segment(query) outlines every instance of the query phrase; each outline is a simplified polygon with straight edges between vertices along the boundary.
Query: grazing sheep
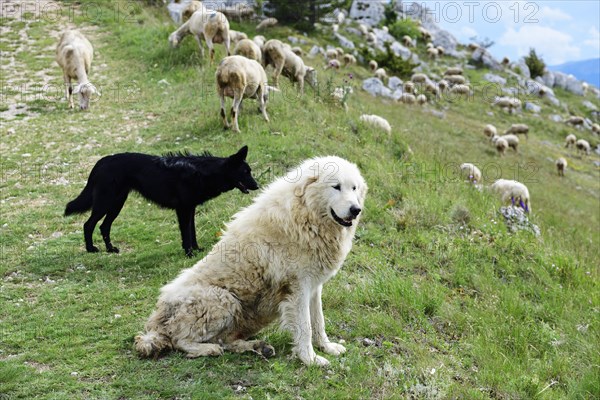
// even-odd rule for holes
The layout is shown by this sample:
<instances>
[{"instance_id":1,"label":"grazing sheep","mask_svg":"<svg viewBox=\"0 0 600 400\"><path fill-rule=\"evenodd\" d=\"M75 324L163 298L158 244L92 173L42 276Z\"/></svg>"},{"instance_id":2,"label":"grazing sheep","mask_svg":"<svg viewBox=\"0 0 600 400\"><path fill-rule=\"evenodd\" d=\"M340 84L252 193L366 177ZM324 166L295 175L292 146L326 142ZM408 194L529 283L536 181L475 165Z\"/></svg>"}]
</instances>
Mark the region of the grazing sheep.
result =
<instances>
[{"instance_id":1,"label":"grazing sheep","mask_svg":"<svg viewBox=\"0 0 600 400\"><path fill-rule=\"evenodd\" d=\"M427 49L427 53L430 59L435 59L439 56L439 52L437 48L432 48L434 47Z\"/></svg>"},{"instance_id":2,"label":"grazing sheep","mask_svg":"<svg viewBox=\"0 0 600 400\"><path fill-rule=\"evenodd\" d=\"M404 35L402 39L402 42L405 47L414 47L414 44L413 39L409 36L408 35Z\"/></svg>"},{"instance_id":3,"label":"grazing sheep","mask_svg":"<svg viewBox=\"0 0 600 400\"><path fill-rule=\"evenodd\" d=\"M508 57L504 57L501 62L503 66L508 66L510 63L510 59Z\"/></svg>"},{"instance_id":4,"label":"grazing sheep","mask_svg":"<svg viewBox=\"0 0 600 400\"><path fill-rule=\"evenodd\" d=\"M346 112L348 109L348 107L346 99L347 99L348 95L353 93L353 90L351 86L345 86L343 87L336 87L331 94L331 99L332 97L333 102L343 106Z\"/></svg>"},{"instance_id":5,"label":"grazing sheep","mask_svg":"<svg viewBox=\"0 0 600 400\"><path fill-rule=\"evenodd\" d=\"M593 133L598 134L600 134L600 124L596 123L593 123L592 125L592 129Z\"/></svg>"},{"instance_id":6,"label":"grazing sheep","mask_svg":"<svg viewBox=\"0 0 600 400\"><path fill-rule=\"evenodd\" d=\"M341 67L341 63L336 59L330 59L324 69L326 70L328 69L332 69L339 70Z\"/></svg>"},{"instance_id":7,"label":"grazing sheep","mask_svg":"<svg viewBox=\"0 0 600 400\"><path fill-rule=\"evenodd\" d=\"M386 71L382 68L378 68L375 72L374 75L382 81L384 81L386 78L387 80L387 75Z\"/></svg>"},{"instance_id":8,"label":"grazing sheep","mask_svg":"<svg viewBox=\"0 0 600 400\"><path fill-rule=\"evenodd\" d=\"M253 41L261 48L263 47L266 42L266 40L265 36L261 35L256 35L255 37L254 35Z\"/></svg>"},{"instance_id":9,"label":"grazing sheep","mask_svg":"<svg viewBox=\"0 0 600 400\"><path fill-rule=\"evenodd\" d=\"M510 148L511 148L516 152L518 152L519 139L516 135L512 134L509 134L499 137L505 140Z\"/></svg>"},{"instance_id":10,"label":"grazing sheep","mask_svg":"<svg viewBox=\"0 0 600 400\"><path fill-rule=\"evenodd\" d=\"M402 103L411 105L416 103L416 96L410 93L404 93L400 96L399 101Z\"/></svg>"},{"instance_id":11,"label":"grazing sheep","mask_svg":"<svg viewBox=\"0 0 600 400\"><path fill-rule=\"evenodd\" d=\"M450 93L454 94L463 95L468 95L472 92L469 86L464 84L459 84L454 86L450 89Z\"/></svg>"},{"instance_id":12,"label":"grazing sheep","mask_svg":"<svg viewBox=\"0 0 600 400\"><path fill-rule=\"evenodd\" d=\"M354 55L350 54L344 54L342 58L343 64L345 66L351 65L355 65L357 62L356 58Z\"/></svg>"},{"instance_id":13,"label":"grazing sheep","mask_svg":"<svg viewBox=\"0 0 600 400\"><path fill-rule=\"evenodd\" d=\"M507 204L511 202L513 206L519 206L527 212L532 212L531 202L528 188L523 184L514 180L499 179L491 185L491 189L499 195L503 204Z\"/></svg>"},{"instance_id":14,"label":"grazing sheep","mask_svg":"<svg viewBox=\"0 0 600 400\"><path fill-rule=\"evenodd\" d=\"M496 97L496 98L492 104L492 106L498 106L504 109L508 109L508 111L512 113L514 111L520 108L522 104L520 100L516 98L502 97Z\"/></svg>"},{"instance_id":15,"label":"grazing sheep","mask_svg":"<svg viewBox=\"0 0 600 400\"><path fill-rule=\"evenodd\" d=\"M505 152L508 147L508 142L500 137L496 136L492 138L492 142L500 156L504 156Z\"/></svg>"},{"instance_id":16,"label":"grazing sheep","mask_svg":"<svg viewBox=\"0 0 600 400\"><path fill-rule=\"evenodd\" d=\"M337 57L338 59L342 57L345 53L343 49L340 47L336 47L335 50L337 53Z\"/></svg>"},{"instance_id":17,"label":"grazing sheep","mask_svg":"<svg viewBox=\"0 0 600 400\"><path fill-rule=\"evenodd\" d=\"M224 58L219 65L216 72L217 91L220 98L221 106L221 115L225 128L229 128L225 110L225 96L233 98L231 113L233 125L233 131L240 132L238 121L239 110L241 102L245 98L254 98L258 99L260 106L260 110L265 120L269 123L269 118L266 111L266 107L268 99L268 90L266 73L263 68L257 61L246 58L242 56L235 55Z\"/></svg>"},{"instance_id":18,"label":"grazing sheep","mask_svg":"<svg viewBox=\"0 0 600 400\"><path fill-rule=\"evenodd\" d=\"M337 24L332 24L332 29L333 33L338 33L339 29L339 25Z\"/></svg>"},{"instance_id":19,"label":"grazing sheep","mask_svg":"<svg viewBox=\"0 0 600 400\"><path fill-rule=\"evenodd\" d=\"M367 35L366 40L368 44L372 44L376 43L377 39L376 35L373 32L369 32Z\"/></svg>"},{"instance_id":20,"label":"grazing sheep","mask_svg":"<svg viewBox=\"0 0 600 400\"><path fill-rule=\"evenodd\" d=\"M568 134L565 141L565 147L567 148L571 147L575 147L577 140L576 136L572 134Z\"/></svg>"},{"instance_id":21,"label":"grazing sheep","mask_svg":"<svg viewBox=\"0 0 600 400\"><path fill-rule=\"evenodd\" d=\"M375 72L378 68L378 64L375 60L371 60L370 62L369 60L369 68L371 72Z\"/></svg>"},{"instance_id":22,"label":"grazing sheep","mask_svg":"<svg viewBox=\"0 0 600 400\"><path fill-rule=\"evenodd\" d=\"M367 36L369 32L369 29L367 25L360 23L358 28L359 28L360 33L364 36Z\"/></svg>"},{"instance_id":23,"label":"grazing sheep","mask_svg":"<svg viewBox=\"0 0 600 400\"><path fill-rule=\"evenodd\" d=\"M336 16L337 23L340 25L343 24L343 23L345 19L345 14L342 12L338 12Z\"/></svg>"},{"instance_id":24,"label":"grazing sheep","mask_svg":"<svg viewBox=\"0 0 600 400\"><path fill-rule=\"evenodd\" d=\"M526 139L528 139L528 135L529 129L528 125L524 124L513 124L509 129L505 131L505 135L508 134L521 134L525 135Z\"/></svg>"},{"instance_id":25,"label":"grazing sheep","mask_svg":"<svg viewBox=\"0 0 600 400\"><path fill-rule=\"evenodd\" d=\"M194 36L199 46L202 58L204 55L204 49L201 42L201 35L203 36L210 51L210 64L212 65L214 58L214 43L222 43L225 45L228 57L230 54L230 46L229 23L225 15L219 12L207 12L202 8L193 14L188 21L183 24L174 32L169 37L169 42L173 48L178 47L184 37L190 34Z\"/></svg>"},{"instance_id":26,"label":"grazing sheep","mask_svg":"<svg viewBox=\"0 0 600 400\"><path fill-rule=\"evenodd\" d=\"M56 60L63 71L63 77L65 84L66 97L69 104L69 108L74 108L72 94L80 94L80 99L79 103L81 111L89 108L90 97L94 94L100 94L93 84L90 83L88 76L93 58L93 48L90 42L82 33L77 30L67 30L62 34L56 49ZM72 88L71 79L77 79L78 83L75 89Z\"/></svg>"},{"instance_id":27,"label":"grazing sheep","mask_svg":"<svg viewBox=\"0 0 600 400\"><path fill-rule=\"evenodd\" d=\"M387 26L383 26L382 29L384 32L389 33L389 27Z\"/></svg>"},{"instance_id":28,"label":"grazing sheep","mask_svg":"<svg viewBox=\"0 0 600 400\"><path fill-rule=\"evenodd\" d=\"M428 42L427 44L426 42L426 49L434 48L434 46L432 42Z\"/></svg>"},{"instance_id":29,"label":"grazing sheep","mask_svg":"<svg viewBox=\"0 0 600 400\"><path fill-rule=\"evenodd\" d=\"M444 76L446 76L451 75L449 76L458 75L463 75L463 69L459 67L450 67L444 72ZM463 81L462 83L464 83Z\"/></svg>"},{"instance_id":30,"label":"grazing sheep","mask_svg":"<svg viewBox=\"0 0 600 400\"><path fill-rule=\"evenodd\" d=\"M426 74L420 73L415 73L417 74L413 74L411 78L411 81L415 83L424 83L428 81L429 79Z\"/></svg>"},{"instance_id":31,"label":"grazing sheep","mask_svg":"<svg viewBox=\"0 0 600 400\"><path fill-rule=\"evenodd\" d=\"M182 22L185 23L193 14L194 13L199 10L202 9L206 12L203 5L200 1L194 0L187 4L187 5L182 12Z\"/></svg>"},{"instance_id":32,"label":"grazing sheep","mask_svg":"<svg viewBox=\"0 0 600 400\"><path fill-rule=\"evenodd\" d=\"M240 41L244 39L248 39L248 37L246 33L238 31L232 30L230 28L229 32L230 42L234 44L236 44Z\"/></svg>"},{"instance_id":33,"label":"grazing sheep","mask_svg":"<svg viewBox=\"0 0 600 400\"><path fill-rule=\"evenodd\" d=\"M591 150L591 148L590 143L583 139L579 139L576 143L577 153L581 153L585 155L589 155Z\"/></svg>"},{"instance_id":34,"label":"grazing sheep","mask_svg":"<svg viewBox=\"0 0 600 400\"><path fill-rule=\"evenodd\" d=\"M432 39L432 35L431 34L428 30L421 26L420 28L419 26L419 30L424 41L425 40L430 40Z\"/></svg>"},{"instance_id":35,"label":"grazing sheep","mask_svg":"<svg viewBox=\"0 0 600 400\"><path fill-rule=\"evenodd\" d=\"M480 48L480 46L478 44L474 43L470 43L469 45L468 43L468 48L470 51L474 51Z\"/></svg>"},{"instance_id":36,"label":"grazing sheep","mask_svg":"<svg viewBox=\"0 0 600 400\"><path fill-rule=\"evenodd\" d=\"M427 82L425 85L425 92L428 93L432 94L436 97L438 97L440 94L440 90L433 82L429 81L427 81Z\"/></svg>"},{"instance_id":37,"label":"grazing sheep","mask_svg":"<svg viewBox=\"0 0 600 400\"><path fill-rule=\"evenodd\" d=\"M482 181L482 176L481 172L478 167L471 163L464 163L460 165L461 174L469 183L476 184Z\"/></svg>"},{"instance_id":38,"label":"grazing sheep","mask_svg":"<svg viewBox=\"0 0 600 400\"><path fill-rule=\"evenodd\" d=\"M583 94L586 95L589 89L589 84L587 82L583 82L582 85Z\"/></svg>"},{"instance_id":39,"label":"grazing sheep","mask_svg":"<svg viewBox=\"0 0 600 400\"><path fill-rule=\"evenodd\" d=\"M262 55L260 47L253 41L247 38L239 41L236 45L233 51L233 55L240 55L245 57L256 61L260 63L262 59Z\"/></svg>"},{"instance_id":40,"label":"grazing sheep","mask_svg":"<svg viewBox=\"0 0 600 400\"><path fill-rule=\"evenodd\" d=\"M338 52L334 49L331 49L327 50L325 55L328 60L337 59L338 57Z\"/></svg>"},{"instance_id":41,"label":"grazing sheep","mask_svg":"<svg viewBox=\"0 0 600 400\"><path fill-rule=\"evenodd\" d=\"M466 79L464 76L460 75L447 75L446 77L445 75L445 80L449 82L450 84L455 85L459 84L462 85L466 83Z\"/></svg>"},{"instance_id":42,"label":"grazing sheep","mask_svg":"<svg viewBox=\"0 0 600 400\"><path fill-rule=\"evenodd\" d=\"M274 71L273 80L276 87L278 86L279 75L283 75L290 79L292 83L297 84L300 93L304 94L304 83L305 81L313 88L317 85L316 70L311 67L305 66L303 60L291 51L285 47L281 41L275 39L271 39L265 43L263 50L263 66L273 65Z\"/></svg>"},{"instance_id":43,"label":"grazing sheep","mask_svg":"<svg viewBox=\"0 0 600 400\"><path fill-rule=\"evenodd\" d=\"M445 53L445 49L441 46L437 46L436 48L438 51L439 56L443 56Z\"/></svg>"},{"instance_id":44,"label":"grazing sheep","mask_svg":"<svg viewBox=\"0 0 600 400\"><path fill-rule=\"evenodd\" d=\"M440 80L438 83L438 87L442 93L443 92L446 91L449 87L450 85L448 81L444 80Z\"/></svg>"},{"instance_id":45,"label":"grazing sheep","mask_svg":"<svg viewBox=\"0 0 600 400\"><path fill-rule=\"evenodd\" d=\"M264 29L274 27L276 24L277 26L278 20L275 18L267 18L262 21L256 26L256 30L259 31Z\"/></svg>"},{"instance_id":46,"label":"grazing sheep","mask_svg":"<svg viewBox=\"0 0 600 400\"><path fill-rule=\"evenodd\" d=\"M410 81L406 81L403 85L403 91L406 93L410 94L414 94L415 92L415 87L414 83Z\"/></svg>"},{"instance_id":47,"label":"grazing sheep","mask_svg":"<svg viewBox=\"0 0 600 400\"><path fill-rule=\"evenodd\" d=\"M380 116L364 114L360 116L359 120L364 122L374 127L381 129L389 135L391 134L391 127L388 121Z\"/></svg>"},{"instance_id":48,"label":"grazing sheep","mask_svg":"<svg viewBox=\"0 0 600 400\"><path fill-rule=\"evenodd\" d=\"M484 135L490 138L497 136L497 130L495 126L490 124L487 124L484 128Z\"/></svg>"},{"instance_id":49,"label":"grazing sheep","mask_svg":"<svg viewBox=\"0 0 600 400\"><path fill-rule=\"evenodd\" d=\"M566 159L562 157L561 157L557 159L555 164L557 168L558 174L558 175L562 177L564 176L564 172L568 164L567 163Z\"/></svg>"},{"instance_id":50,"label":"grazing sheep","mask_svg":"<svg viewBox=\"0 0 600 400\"><path fill-rule=\"evenodd\" d=\"M416 97L416 101L419 105L423 105L427 103L427 98L424 94L420 94Z\"/></svg>"},{"instance_id":51,"label":"grazing sheep","mask_svg":"<svg viewBox=\"0 0 600 400\"><path fill-rule=\"evenodd\" d=\"M564 122L567 124L569 124L573 126L583 126L585 122L585 120L583 117L577 116L571 116Z\"/></svg>"},{"instance_id":52,"label":"grazing sheep","mask_svg":"<svg viewBox=\"0 0 600 400\"><path fill-rule=\"evenodd\" d=\"M298 56L301 57L305 54L304 53L301 47L297 46L293 47L292 47L291 51Z\"/></svg>"}]
</instances>

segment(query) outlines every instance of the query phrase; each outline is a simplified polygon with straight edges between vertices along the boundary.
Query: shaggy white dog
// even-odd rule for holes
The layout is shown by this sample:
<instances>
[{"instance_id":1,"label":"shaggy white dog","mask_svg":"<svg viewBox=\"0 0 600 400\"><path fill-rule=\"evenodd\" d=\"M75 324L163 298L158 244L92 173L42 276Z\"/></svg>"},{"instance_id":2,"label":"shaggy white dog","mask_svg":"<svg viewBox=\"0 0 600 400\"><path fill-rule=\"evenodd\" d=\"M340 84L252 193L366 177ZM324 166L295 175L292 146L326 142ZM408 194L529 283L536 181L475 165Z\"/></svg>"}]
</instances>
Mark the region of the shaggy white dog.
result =
<instances>
[{"instance_id":1,"label":"shaggy white dog","mask_svg":"<svg viewBox=\"0 0 600 400\"><path fill-rule=\"evenodd\" d=\"M255 199L253 204L237 213L220 240L206 257L191 268L185 270L173 281L162 288L156 309L145 325L146 332L135 337L135 347L142 356L155 356L163 350L176 349L187 353L188 357L219 355L225 350L234 352L255 351L268 357L274 355L274 349L260 340L247 340L277 318L283 327L292 333L295 354L306 364L328 365L330 361L314 353L313 344L327 354L338 355L346 351L342 345L330 342L326 333L321 298L323 284L336 274L350 250L367 190L367 186L356 165L337 157L311 158L270 185Z\"/></svg>"}]
</instances>

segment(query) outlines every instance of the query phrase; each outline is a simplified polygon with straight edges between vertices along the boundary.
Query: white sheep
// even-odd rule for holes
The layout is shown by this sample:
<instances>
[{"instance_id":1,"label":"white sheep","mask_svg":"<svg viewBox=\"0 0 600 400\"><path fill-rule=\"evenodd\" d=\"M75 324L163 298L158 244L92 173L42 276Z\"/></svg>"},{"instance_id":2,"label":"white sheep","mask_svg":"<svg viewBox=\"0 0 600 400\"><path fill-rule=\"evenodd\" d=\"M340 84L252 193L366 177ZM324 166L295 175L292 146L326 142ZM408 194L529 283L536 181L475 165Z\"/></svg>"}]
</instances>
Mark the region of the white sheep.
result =
<instances>
[{"instance_id":1,"label":"white sheep","mask_svg":"<svg viewBox=\"0 0 600 400\"><path fill-rule=\"evenodd\" d=\"M304 52L301 47L297 46L295 46L291 48L291 51L298 56L301 57L304 55Z\"/></svg>"},{"instance_id":2,"label":"white sheep","mask_svg":"<svg viewBox=\"0 0 600 400\"><path fill-rule=\"evenodd\" d=\"M435 59L439 56L439 52L437 48L432 47L432 48L427 49L427 53L430 59Z\"/></svg>"},{"instance_id":3,"label":"white sheep","mask_svg":"<svg viewBox=\"0 0 600 400\"><path fill-rule=\"evenodd\" d=\"M415 104L416 102L416 98L414 94L408 93L403 93L398 100L402 103L407 104Z\"/></svg>"},{"instance_id":4,"label":"white sheep","mask_svg":"<svg viewBox=\"0 0 600 400\"><path fill-rule=\"evenodd\" d=\"M373 32L369 32L367 35L366 40L368 44L373 44L377 42L377 38L375 34Z\"/></svg>"},{"instance_id":5,"label":"white sheep","mask_svg":"<svg viewBox=\"0 0 600 400\"><path fill-rule=\"evenodd\" d=\"M581 153L589 156L591 149L590 143L583 139L579 139L576 143L577 153Z\"/></svg>"},{"instance_id":6,"label":"white sheep","mask_svg":"<svg viewBox=\"0 0 600 400\"><path fill-rule=\"evenodd\" d=\"M405 93L414 94L415 92L415 84L411 81L405 81L403 84L403 90Z\"/></svg>"},{"instance_id":7,"label":"white sheep","mask_svg":"<svg viewBox=\"0 0 600 400\"><path fill-rule=\"evenodd\" d=\"M426 42L426 49L434 48L434 46L432 42L428 42L427 44Z\"/></svg>"},{"instance_id":8,"label":"white sheep","mask_svg":"<svg viewBox=\"0 0 600 400\"><path fill-rule=\"evenodd\" d=\"M450 86L449 82L444 79L443 79L438 82L438 87L442 93L443 92L446 91L449 87Z\"/></svg>"},{"instance_id":9,"label":"white sheep","mask_svg":"<svg viewBox=\"0 0 600 400\"><path fill-rule=\"evenodd\" d=\"M374 60L370 60L369 63L369 68L371 72L375 72L378 68L378 63Z\"/></svg>"},{"instance_id":10,"label":"white sheep","mask_svg":"<svg viewBox=\"0 0 600 400\"><path fill-rule=\"evenodd\" d=\"M501 62L503 66L508 66L510 63L510 59L508 57L504 57Z\"/></svg>"},{"instance_id":11,"label":"white sheep","mask_svg":"<svg viewBox=\"0 0 600 400\"><path fill-rule=\"evenodd\" d=\"M69 108L74 108L72 94L80 94L80 109L85 110L89 108L90 97L94 94L100 94L93 84L90 83L88 76L93 58L93 48L90 42L82 33L77 30L67 30L62 34L56 49L56 60L62 69L66 96L69 104ZM72 88L71 79L77 79L78 83L75 89Z\"/></svg>"},{"instance_id":12,"label":"white sheep","mask_svg":"<svg viewBox=\"0 0 600 400\"><path fill-rule=\"evenodd\" d=\"M480 48L481 47L477 44L475 43L471 43L469 44L468 45L468 49L473 52L474 51Z\"/></svg>"},{"instance_id":13,"label":"white sheep","mask_svg":"<svg viewBox=\"0 0 600 400\"><path fill-rule=\"evenodd\" d=\"M505 134L521 134L525 135L526 139L528 139L528 135L529 129L528 125L524 124L512 124L510 128L505 131Z\"/></svg>"},{"instance_id":14,"label":"white sheep","mask_svg":"<svg viewBox=\"0 0 600 400\"><path fill-rule=\"evenodd\" d=\"M275 18L267 18L262 21L256 26L256 30L259 31L264 29L274 27L276 24L277 26L278 20Z\"/></svg>"},{"instance_id":15,"label":"white sheep","mask_svg":"<svg viewBox=\"0 0 600 400\"><path fill-rule=\"evenodd\" d=\"M571 147L575 147L577 140L576 136L573 134L568 134L565 140L565 147L567 148Z\"/></svg>"},{"instance_id":16,"label":"white sheep","mask_svg":"<svg viewBox=\"0 0 600 400\"><path fill-rule=\"evenodd\" d=\"M439 56L443 56L445 53L445 49L441 46L437 46L436 48L438 51Z\"/></svg>"},{"instance_id":17,"label":"white sheep","mask_svg":"<svg viewBox=\"0 0 600 400\"><path fill-rule=\"evenodd\" d=\"M428 99L427 98L424 94L418 94L420 95L416 96L416 101L419 105L423 105L427 103Z\"/></svg>"},{"instance_id":18,"label":"white sheep","mask_svg":"<svg viewBox=\"0 0 600 400\"><path fill-rule=\"evenodd\" d=\"M339 29L339 24L332 24L332 29L333 33L338 33Z\"/></svg>"},{"instance_id":19,"label":"white sheep","mask_svg":"<svg viewBox=\"0 0 600 400\"><path fill-rule=\"evenodd\" d=\"M531 202L528 188L523 184L514 180L499 179L491 185L491 189L499 195L503 204L507 204L512 203L513 206L519 206L527 212L532 212Z\"/></svg>"},{"instance_id":20,"label":"white sheep","mask_svg":"<svg viewBox=\"0 0 600 400\"><path fill-rule=\"evenodd\" d=\"M244 39L248 39L248 37L246 33L230 29L229 31L230 43L236 44L240 41Z\"/></svg>"},{"instance_id":21,"label":"white sheep","mask_svg":"<svg viewBox=\"0 0 600 400\"><path fill-rule=\"evenodd\" d=\"M484 128L484 133L486 137L492 138L493 136L497 136L497 130L495 126L490 124L486 124Z\"/></svg>"},{"instance_id":22,"label":"white sheep","mask_svg":"<svg viewBox=\"0 0 600 400\"><path fill-rule=\"evenodd\" d=\"M568 164L566 159L562 157L561 157L557 159L555 163L558 173L559 176L564 176L564 172Z\"/></svg>"},{"instance_id":23,"label":"white sheep","mask_svg":"<svg viewBox=\"0 0 600 400\"><path fill-rule=\"evenodd\" d=\"M197 11L204 8L203 4L199 1L195 0L191 0L185 7L182 12L182 20L180 20L184 23L185 22Z\"/></svg>"},{"instance_id":24,"label":"white sheep","mask_svg":"<svg viewBox=\"0 0 600 400\"><path fill-rule=\"evenodd\" d=\"M458 85L454 85L450 90L450 93L454 94L463 95L468 95L472 92L469 86L465 84L456 84Z\"/></svg>"},{"instance_id":25,"label":"white sheep","mask_svg":"<svg viewBox=\"0 0 600 400\"><path fill-rule=\"evenodd\" d=\"M513 149L516 152L518 152L519 139L516 135L512 134L509 134L505 135L499 137L503 139L507 142L507 143L509 147Z\"/></svg>"},{"instance_id":26,"label":"white sheep","mask_svg":"<svg viewBox=\"0 0 600 400\"><path fill-rule=\"evenodd\" d=\"M586 95L589 89L589 84L587 82L583 82L582 85L583 94Z\"/></svg>"},{"instance_id":27,"label":"white sheep","mask_svg":"<svg viewBox=\"0 0 600 400\"><path fill-rule=\"evenodd\" d=\"M428 81L429 79L426 74L420 73L416 73L412 75L411 80L412 82L417 83L424 83Z\"/></svg>"},{"instance_id":28,"label":"white sheep","mask_svg":"<svg viewBox=\"0 0 600 400\"><path fill-rule=\"evenodd\" d=\"M342 12L338 12L336 16L337 23L340 25L343 24L343 23L345 19L345 14Z\"/></svg>"},{"instance_id":29,"label":"white sheep","mask_svg":"<svg viewBox=\"0 0 600 400\"><path fill-rule=\"evenodd\" d=\"M449 67L444 73L445 76L452 75L463 75L463 69L459 67Z\"/></svg>"},{"instance_id":30,"label":"white sheep","mask_svg":"<svg viewBox=\"0 0 600 400\"><path fill-rule=\"evenodd\" d=\"M471 163L462 163L460 167L462 177L466 179L469 183L476 184L482 181L482 176L481 172L478 167Z\"/></svg>"},{"instance_id":31,"label":"white sheep","mask_svg":"<svg viewBox=\"0 0 600 400\"><path fill-rule=\"evenodd\" d=\"M233 51L233 55L240 55L245 57L256 61L260 63L262 59L262 53L260 48L255 42L251 40L246 38L239 41L236 45Z\"/></svg>"},{"instance_id":32,"label":"white sheep","mask_svg":"<svg viewBox=\"0 0 600 400\"><path fill-rule=\"evenodd\" d=\"M500 107L504 109L508 109L509 112L512 112L520 108L522 104L520 100L516 98L502 97L496 97L493 103L492 102L492 106L496 106Z\"/></svg>"},{"instance_id":33,"label":"white sheep","mask_svg":"<svg viewBox=\"0 0 600 400\"><path fill-rule=\"evenodd\" d=\"M204 49L201 42L202 36L206 42L210 52L210 64L212 65L214 58L214 44L224 43L228 57L230 54L230 44L229 23L226 16L219 12L208 12L204 9L200 9L193 14L188 21L183 24L169 36L169 42L172 47L178 47L184 37L190 34L195 38L199 46L202 58L204 55Z\"/></svg>"},{"instance_id":34,"label":"white sheep","mask_svg":"<svg viewBox=\"0 0 600 400\"><path fill-rule=\"evenodd\" d=\"M325 70L329 69L333 69L338 70L341 68L341 63L336 59L333 59L329 60L324 68Z\"/></svg>"},{"instance_id":35,"label":"white sheep","mask_svg":"<svg viewBox=\"0 0 600 400\"><path fill-rule=\"evenodd\" d=\"M387 74L384 68L379 68L375 71L374 75L382 81L384 81L386 78L387 80Z\"/></svg>"},{"instance_id":36,"label":"white sheep","mask_svg":"<svg viewBox=\"0 0 600 400\"><path fill-rule=\"evenodd\" d=\"M593 133L598 134L600 134L600 124L596 123L593 123L592 125L592 129Z\"/></svg>"},{"instance_id":37,"label":"white sheep","mask_svg":"<svg viewBox=\"0 0 600 400\"><path fill-rule=\"evenodd\" d=\"M496 149L498 153L501 157L504 156L505 152L508 147L508 142L504 139L498 136L494 136L493 138L492 136L492 142Z\"/></svg>"},{"instance_id":38,"label":"white sheep","mask_svg":"<svg viewBox=\"0 0 600 400\"><path fill-rule=\"evenodd\" d=\"M325 55L328 60L337 59L338 57L338 51L337 53L336 49L330 49L328 50L327 50Z\"/></svg>"},{"instance_id":39,"label":"white sheep","mask_svg":"<svg viewBox=\"0 0 600 400\"><path fill-rule=\"evenodd\" d=\"M564 122L567 124L569 124L573 126L583 126L585 122L585 120L583 117L577 116L571 116Z\"/></svg>"},{"instance_id":40,"label":"white sheep","mask_svg":"<svg viewBox=\"0 0 600 400\"><path fill-rule=\"evenodd\" d=\"M402 42L405 47L414 47L414 44L413 39L409 36L408 35L404 35L402 39Z\"/></svg>"},{"instance_id":41,"label":"white sheep","mask_svg":"<svg viewBox=\"0 0 600 400\"><path fill-rule=\"evenodd\" d=\"M363 36L367 36L369 32L369 29L367 25L360 23L358 27L358 28L360 32Z\"/></svg>"},{"instance_id":42,"label":"white sheep","mask_svg":"<svg viewBox=\"0 0 600 400\"><path fill-rule=\"evenodd\" d=\"M449 83L453 85L460 84L466 84L466 79L464 76L460 75L447 75L446 77L445 75L445 80L449 82Z\"/></svg>"},{"instance_id":43,"label":"white sheep","mask_svg":"<svg viewBox=\"0 0 600 400\"><path fill-rule=\"evenodd\" d=\"M253 41L261 48L263 47L266 42L266 40L265 36L261 35L256 35L255 37L254 35Z\"/></svg>"},{"instance_id":44,"label":"white sheep","mask_svg":"<svg viewBox=\"0 0 600 400\"><path fill-rule=\"evenodd\" d=\"M364 114L360 116L359 120L364 122L374 127L381 129L389 135L391 134L391 127L388 121L380 116Z\"/></svg>"},{"instance_id":45,"label":"white sheep","mask_svg":"<svg viewBox=\"0 0 600 400\"><path fill-rule=\"evenodd\" d=\"M300 93L304 93L304 84L305 80L312 88L316 87L317 82L316 71L314 68L306 66L301 58L285 47L282 42L276 39L271 39L265 43L263 50L263 66L271 65L274 69L274 73L273 77L275 86L278 86L279 75L282 74L288 78L294 83L297 83Z\"/></svg>"},{"instance_id":46,"label":"white sheep","mask_svg":"<svg viewBox=\"0 0 600 400\"><path fill-rule=\"evenodd\" d=\"M335 50L337 53L337 58L340 59L345 53L345 51L340 47L336 47Z\"/></svg>"},{"instance_id":47,"label":"white sheep","mask_svg":"<svg viewBox=\"0 0 600 400\"><path fill-rule=\"evenodd\" d=\"M433 94L436 97L438 97L440 93L440 90L438 86L436 86L436 84L428 80L426 84L425 85L425 92Z\"/></svg>"},{"instance_id":48,"label":"white sheep","mask_svg":"<svg viewBox=\"0 0 600 400\"><path fill-rule=\"evenodd\" d=\"M241 102L245 98L254 98L258 99L260 106L260 110L265 120L269 123L269 119L266 110L269 89L267 85L267 76L262 66L257 61L241 56L235 55L224 58L219 65L216 72L217 91L220 98L221 106L221 115L225 128L229 128L225 110L225 97L229 97L233 98L233 102L231 110L233 126L233 131L240 132L238 121L239 110Z\"/></svg>"},{"instance_id":49,"label":"white sheep","mask_svg":"<svg viewBox=\"0 0 600 400\"><path fill-rule=\"evenodd\" d=\"M342 57L343 65L346 66L351 65L355 65L357 62L356 58L354 55L350 54L344 54Z\"/></svg>"},{"instance_id":50,"label":"white sheep","mask_svg":"<svg viewBox=\"0 0 600 400\"><path fill-rule=\"evenodd\" d=\"M425 28L421 26L420 25L419 30L424 41L425 40L431 40L432 38L432 36L430 32Z\"/></svg>"}]
</instances>

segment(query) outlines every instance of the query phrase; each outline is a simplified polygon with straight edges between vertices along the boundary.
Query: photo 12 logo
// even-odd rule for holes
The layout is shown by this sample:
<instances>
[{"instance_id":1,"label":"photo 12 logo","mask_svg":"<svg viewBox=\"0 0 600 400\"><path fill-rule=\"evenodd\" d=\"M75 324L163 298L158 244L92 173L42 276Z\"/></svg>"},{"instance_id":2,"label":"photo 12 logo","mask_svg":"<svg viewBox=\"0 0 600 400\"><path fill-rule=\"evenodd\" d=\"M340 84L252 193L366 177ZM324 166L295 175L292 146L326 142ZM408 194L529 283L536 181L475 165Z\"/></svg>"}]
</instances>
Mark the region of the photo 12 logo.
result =
<instances>
[{"instance_id":1,"label":"photo 12 logo","mask_svg":"<svg viewBox=\"0 0 600 400\"><path fill-rule=\"evenodd\" d=\"M490 23L498 23L503 19L510 20L515 23L538 23L539 21L536 17L541 7L535 2L511 1L465 1L461 2L451 1L425 1L423 2L403 2L400 6L405 15L418 16L425 14L432 20L437 23L443 22L452 23L473 23L480 20Z\"/></svg>"}]
</instances>

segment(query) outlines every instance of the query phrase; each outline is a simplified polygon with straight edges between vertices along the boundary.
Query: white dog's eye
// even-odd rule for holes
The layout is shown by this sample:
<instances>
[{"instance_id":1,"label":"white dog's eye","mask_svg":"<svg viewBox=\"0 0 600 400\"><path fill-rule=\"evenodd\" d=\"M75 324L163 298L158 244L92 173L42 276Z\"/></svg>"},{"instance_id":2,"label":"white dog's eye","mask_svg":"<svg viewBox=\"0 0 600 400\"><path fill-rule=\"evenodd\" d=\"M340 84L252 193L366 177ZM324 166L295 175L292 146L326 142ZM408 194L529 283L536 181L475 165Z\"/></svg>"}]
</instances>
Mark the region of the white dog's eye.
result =
<instances>
[{"instance_id":1,"label":"white dog's eye","mask_svg":"<svg viewBox=\"0 0 600 400\"><path fill-rule=\"evenodd\" d=\"M341 186L342 185L338 184L332 187L336 190L341 191Z\"/></svg>"},{"instance_id":2,"label":"white dog's eye","mask_svg":"<svg viewBox=\"0 0 600 400\"><path fill-rule=\"evenodd\" d=\"M356 186L353 186L352 190L355 191L356 190Z\"/></svg>"}]
</instances>

